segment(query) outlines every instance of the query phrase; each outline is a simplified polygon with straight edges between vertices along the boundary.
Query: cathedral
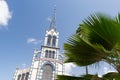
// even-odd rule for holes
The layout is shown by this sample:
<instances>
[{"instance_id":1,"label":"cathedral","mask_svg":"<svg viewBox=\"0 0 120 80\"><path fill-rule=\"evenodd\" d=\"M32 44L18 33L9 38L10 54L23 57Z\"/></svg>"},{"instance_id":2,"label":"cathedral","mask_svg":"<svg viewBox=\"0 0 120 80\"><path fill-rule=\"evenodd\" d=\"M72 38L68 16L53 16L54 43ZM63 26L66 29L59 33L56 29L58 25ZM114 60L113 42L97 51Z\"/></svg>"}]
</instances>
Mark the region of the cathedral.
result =
<instances>
[{"instance_id":1,"label":"cathedral","mask_svg":"<svg viewBox=\"0 0 120 80\"><path fill-rule=\"evenodd\" d=\"M59 52L60 48L58 47L59 33L58 31L57 33L56 26L56 11L54 8L54 13L52 19L48 30L46 30L46 32L43 45L42 45L40 50L36 49L34 49L34 50L31 66L27 68L21 69L20 69L17 67L13 77L13 80L55 80L57 79L57 75L61 75L64 74L64 68L63 59L63 55L60 53Z\"/></svg>"}]
</instances>

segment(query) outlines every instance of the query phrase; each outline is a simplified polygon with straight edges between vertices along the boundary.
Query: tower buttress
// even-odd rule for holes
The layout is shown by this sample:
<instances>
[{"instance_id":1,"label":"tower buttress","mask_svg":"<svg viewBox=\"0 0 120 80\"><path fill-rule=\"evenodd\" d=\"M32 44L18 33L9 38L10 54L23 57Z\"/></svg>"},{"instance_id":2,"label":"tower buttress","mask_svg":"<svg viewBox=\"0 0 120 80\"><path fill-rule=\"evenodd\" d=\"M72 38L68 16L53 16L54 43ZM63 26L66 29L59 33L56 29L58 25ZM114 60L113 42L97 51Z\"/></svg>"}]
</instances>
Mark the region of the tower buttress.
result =
<instances>
[{"instance_id":1,"label":"tower buttress","mask_svg":"<svg viewBox=\"0 0 120 80\"><path fill-rule=\"evenodd\" d=\"M13 80L16 80L17 76L17 75L19 68L17 65L16 68L13 78Z\"/></svg>"}]
</instances>

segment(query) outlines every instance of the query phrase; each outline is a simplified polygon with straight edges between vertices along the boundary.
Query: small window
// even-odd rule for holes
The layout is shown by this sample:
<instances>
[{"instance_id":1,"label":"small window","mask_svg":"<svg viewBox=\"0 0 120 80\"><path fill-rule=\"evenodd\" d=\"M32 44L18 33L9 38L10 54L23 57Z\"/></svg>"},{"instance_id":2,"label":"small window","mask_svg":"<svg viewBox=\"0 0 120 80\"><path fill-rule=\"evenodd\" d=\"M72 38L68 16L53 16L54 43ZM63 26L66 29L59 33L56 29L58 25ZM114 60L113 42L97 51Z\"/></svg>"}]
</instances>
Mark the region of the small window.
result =
<instances>
[{"instance_id":1,"label":"small window","mask_svg":"<svg viewBox=\"0 0 120 80\"><path fill-rule=\"evenodd\" d=\"M45 53L45 57L48 58L49 57L48 50L46 50Z\"/></svg>"},{"instance_id":2,"label":"small window","mask_svg":"<svg viewBox=\"0 0 120 80\"><path fill-rule=\"evenodd\" d=\"M48 35L47 44L49 47L51 43L51 40L52 36L50 35Z\"/></svg>"},{"instance_id":3,"label":"small window","mask_svg":"<svg viewBox=\"0 0 120 80\"><path fill-rule=\"evenodd\" d=\"M50 50L49 53L49 58L53 57L52 56L51 54L52 54Z\"/></svg>"},{"instance_id":4,"label":"small window","mask_svg":"<svg viewBox=\"0 0 120 80\"><path fill-rule=\"evenodd\" d=\"M22 79L20 80L24 80L25 78L25 73L22 74Z\"/></svg>"},{"instance_id":5,"label":"small window","mask_svg":"<svg viewBox=\"0 0 120 80\"><path fill-rule=\"evenodd\" d=\"M54 60L55 56L55 51L52 51L52 57Z\"/></svg>"},{"instance_id":6,"label":"small window","mask_svg":"<svg viewBox=\"0 0 120 80\"><path fill-rule=\"evenodd\" d=\"M21 80L21 75L19 73L17 80Z\"/></svg>"},{"instance_id":7,"label":"small window","mask_svg":"<svg viewBox=\"0 0 120 80\"><path fill-rule=\"evenodd\" d=\"M25 80L28 80L29 74L29 72L27 72L26 75Z\"/></svg>"},{"instance_id":8,"label":"small window","mask_svg":"<svg viewBox=\"0 0 120 80\"><path fill-rule=\"evenodd\" d=\"M56 36L53 36L52 42L52 46L55 47L56 45Z\"/></svg>"}]
</instances>

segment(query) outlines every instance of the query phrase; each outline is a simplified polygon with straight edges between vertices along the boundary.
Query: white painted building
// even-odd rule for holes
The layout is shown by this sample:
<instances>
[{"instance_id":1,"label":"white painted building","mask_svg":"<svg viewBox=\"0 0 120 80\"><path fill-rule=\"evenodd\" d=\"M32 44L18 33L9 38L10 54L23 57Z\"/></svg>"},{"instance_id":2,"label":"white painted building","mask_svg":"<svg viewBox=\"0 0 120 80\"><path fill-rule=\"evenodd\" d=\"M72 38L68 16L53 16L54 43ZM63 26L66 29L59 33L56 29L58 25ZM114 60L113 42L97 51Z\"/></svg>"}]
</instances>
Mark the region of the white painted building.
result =
<instances>
[{"instance_id":1,"label":"white painted building","mask_svg":"<svg viewBox=\"0 0 120 80\"><path fill-rule=\"evenodd\" d=\"M36 49L35 48L34 53L31 66L28 68L22 69L16 68L16 70L14 74L13 80L54 80L56 79L56 75L60 75L64 74L64 69L63 58L62 54L59 53L59 49L60 49L58 46L59 34L60 33L56 31L56 17L55 8L54 10L54 14L49 28L46 32L44 41L43 46L42 45L40 50Z\"/></svg>"}]
</instances>

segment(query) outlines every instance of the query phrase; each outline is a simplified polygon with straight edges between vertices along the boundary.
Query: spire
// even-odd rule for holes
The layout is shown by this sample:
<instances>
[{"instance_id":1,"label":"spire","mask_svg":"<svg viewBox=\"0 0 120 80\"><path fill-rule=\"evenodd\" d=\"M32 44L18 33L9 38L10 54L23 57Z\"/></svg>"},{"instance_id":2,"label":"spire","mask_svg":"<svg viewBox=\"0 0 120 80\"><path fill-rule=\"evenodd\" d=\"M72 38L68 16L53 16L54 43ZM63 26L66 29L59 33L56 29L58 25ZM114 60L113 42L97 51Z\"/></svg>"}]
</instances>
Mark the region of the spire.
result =
<instances>
[{"instance_id":1,"label":"spire","mask_svg":"<svg viewBox=\"0 0 120 80\"><path fill-rule=\"evenodd\" d=\"M51 30L52 29L56 30L56 6L54 6L54 10L51 22L49 29Z\"/></svg>"}]
</instances>

